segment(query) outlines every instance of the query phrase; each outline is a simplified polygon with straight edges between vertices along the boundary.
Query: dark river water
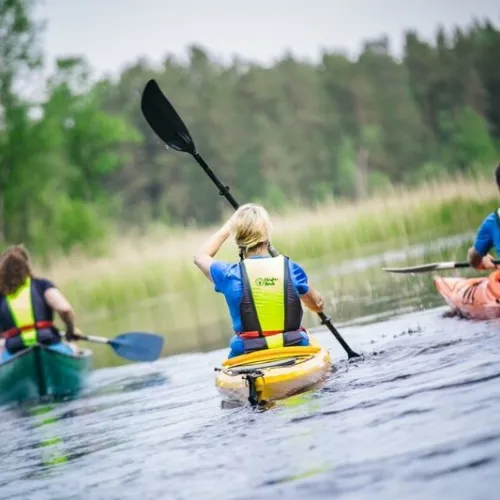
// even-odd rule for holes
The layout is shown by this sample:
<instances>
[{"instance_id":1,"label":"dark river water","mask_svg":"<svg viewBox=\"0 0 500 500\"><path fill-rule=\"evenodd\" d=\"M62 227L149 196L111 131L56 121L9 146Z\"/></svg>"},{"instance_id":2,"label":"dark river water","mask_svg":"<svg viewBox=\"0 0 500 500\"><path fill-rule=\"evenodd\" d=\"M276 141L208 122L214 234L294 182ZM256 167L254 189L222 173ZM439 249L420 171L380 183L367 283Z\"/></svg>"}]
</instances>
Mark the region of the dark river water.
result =
<instances>
[{"instance_id":1,"label":"dark river water","mask_svg":"<svg viewBox=\"0 0 500 500\"><path fill-rule=\"evenodd\" d=\"M444 308L433 308L400 315L374 323L342 327L342 333L354 348L365 353L365 360L348 366L342 351L328 332L319 332L318 339L330 348L338 367L322 390L286 400L262 413L248 408L222 409L214 384L213 368L225 357L226 350L169 357L153 364L133 364L94 371L87 392L79 400L33 408L1 408L2 431L0 435L0 499L268 499L280 498L397 499L500 499L500 342L498 322L480 323L442 317Z\"/></svg>"}]
</instances>

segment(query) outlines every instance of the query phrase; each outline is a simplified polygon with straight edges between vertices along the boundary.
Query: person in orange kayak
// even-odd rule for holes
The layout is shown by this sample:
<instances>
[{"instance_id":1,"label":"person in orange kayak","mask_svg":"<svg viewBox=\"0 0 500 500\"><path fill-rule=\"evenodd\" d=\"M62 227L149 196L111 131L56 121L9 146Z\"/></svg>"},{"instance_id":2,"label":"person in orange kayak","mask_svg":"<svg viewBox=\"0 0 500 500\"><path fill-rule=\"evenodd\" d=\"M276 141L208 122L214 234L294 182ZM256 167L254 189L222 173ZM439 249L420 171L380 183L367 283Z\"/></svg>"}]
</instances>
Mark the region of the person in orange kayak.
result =
<instances>
[{"instance_id":1,"label":"person in orange kayak","mask_svg":"<svg viewBox=\"0 0 500 500\"><path fill-rule=\"evenodd\" d=\"M302 303L314 312L322 312L324 305L323 297L309 285L307 276L303 268L287 257L281 255L274 257L269 252L272 225L267 211L261 206L249 203L240 207L226 223L203 243L194 256L194 261L196 265L214 285L215 291L224 295L231 316L233 329L235 333L230 342L229 358L258 350L276 347L297 346L309 346L309 338L301 323L303 314ZM227 263L213 259L223 244L233 232L240 251L240 263Z\"/></svg>"},{"instance_id":2,"label":"person in orange kayak","mask_svg":"<svg viewBox=\"0 0 500 500\"><path fill-rule=\"evenodd\" d=\"M5 343L1 352L0 361L6 361L20 351L38 343L60 352L70 354L79 353L77 345L67 342L62 342L60 333L53 323L54 310L59 316L66 326L66 338L71 341L79 331L75 326L75 314L71 305L60 291L48 279L35 277L32 272L29 253L24 247L15 245L10 247L0 255L0 336Z\"/></svg>"},{"instance_id":3,"label":"person in orange kayak","mask_svg":"<svg viewBox=\"0 0 500 500\"><path fill-rule=\"evenodd\" d=\"M489 252L493 247L500 258L500 209L487 215L478 230L476 236L473 246L468 251L468 260L471 266L478 270L483 270L496 269L497 267L492 261L493 259ZM500 162L495 169L495 178L497 186L500 192Z\"/></svg>"},{"instance_id":4,"label":"person in orange kayak","mask_svg":"<svg viewBox=\"0 0 500 500\"><path fill-rule=\"evenodd\" d=\"M489 251L494 248L500 257L500 208L498 210L487 215L478 230L473 245L468 251L468 261L470 266L478 270L494 270L489 276L473 278L445 277L434 276L434 283L438 291L451 308L450 312L445 313L446 316L458 316L482 320L500 318L500 271L494 263ZM495 170L495 177L497 186L500 191L500 163Z\"/></svg>"}]
</instances>

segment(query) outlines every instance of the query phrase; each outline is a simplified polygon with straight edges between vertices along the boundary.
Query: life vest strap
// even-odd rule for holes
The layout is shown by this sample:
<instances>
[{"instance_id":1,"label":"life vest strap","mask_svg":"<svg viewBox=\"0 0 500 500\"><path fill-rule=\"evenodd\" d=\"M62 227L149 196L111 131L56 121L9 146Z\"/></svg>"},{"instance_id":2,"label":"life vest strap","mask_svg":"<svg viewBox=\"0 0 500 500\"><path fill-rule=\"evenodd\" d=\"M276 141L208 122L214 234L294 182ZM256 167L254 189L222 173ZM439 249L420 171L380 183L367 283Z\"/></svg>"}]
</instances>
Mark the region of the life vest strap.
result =
<instances>
[{"instance_id":1,"label":"life vest strap","mask_svg":"<svg viewBox=\"0 0 500 500\"><path fill-rule=\"evenodd\" d=\"M266 337L286 333L282 330L278 330L274 331L265 331L261 332L257 331L251 331L241 332L237 334L240 338L245 339L252 339L260 337ZM301 332L306 330L302 327L300 327L297 331Z\"/></svg>"},{"instance_id":2,"label":"life vest strap","mask_svg":"<svg viewBox=\"0 0 500 500\"><path fill-rule=\"evenodd\" d=\"M0 336L6 339L19 335L23 332L35 329L40 330L54 327L54 323L51 321L40 321L30 325L25 325L21 327L14 327L1 333Z\"/></svg>"},{"instance_id":3,"label":"life vest strap","mask_svg":"<svg viewBox=\"0 0 500 500\"><path fill-rule=\"evenodd\" d=\"M246 334L250 333L253 338L242 338L245 354L265 349L271 349L296 346L299 345L303 345L305 330L303 329L277 333L265 336L262 336L255 332L243 332Z\"/></svg>"}]
</instances>

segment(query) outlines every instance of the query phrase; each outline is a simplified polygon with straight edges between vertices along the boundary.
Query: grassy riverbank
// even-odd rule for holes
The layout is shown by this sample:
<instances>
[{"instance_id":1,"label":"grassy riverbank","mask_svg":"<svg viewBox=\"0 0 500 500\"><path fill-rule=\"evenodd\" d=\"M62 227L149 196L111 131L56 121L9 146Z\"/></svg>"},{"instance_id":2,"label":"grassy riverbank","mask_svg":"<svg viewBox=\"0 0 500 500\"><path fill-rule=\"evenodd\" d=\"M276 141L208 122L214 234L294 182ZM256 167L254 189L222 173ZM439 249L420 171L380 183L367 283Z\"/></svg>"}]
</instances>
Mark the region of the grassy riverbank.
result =
<instances>
[{"instance_id":1,"label":"grassy riverbank","mask_svg":"<svg viewBox=\"0 0 500 500\"><path fill-rule=\"evenodd\" d=\"M113 335L121 331L149 330L167 334L166 352L175 352L216 346L225 343L231 333L223 297L213 292L211 285L192 264L192 256L196 248L213 229L189 229L175 228L161 230L142 238L123 237L105 258L87 259L75 255L62 259L45 271L68 295L77 309L81 326L90 333ZM396 189L389 193L355 204L330 203L311 210L289 210L284 214L273 217L275 229L273 241L277 249L303 264L315 277L315 285L328 296L330 290L337 292L336 279L322 275L320 270L333 267L342 260L366 256L391 248L404 248L415 242L431 242L441 237L475 230L487 213L496 208L498 203L496 189L490 180L467 178L451 182L431 183L414 190ZM231 242L224 247L220 257L226 260L236 260L236 246ZM315 317L307 314L308 324L317 324Z\"/></svg>"}]
</instances>

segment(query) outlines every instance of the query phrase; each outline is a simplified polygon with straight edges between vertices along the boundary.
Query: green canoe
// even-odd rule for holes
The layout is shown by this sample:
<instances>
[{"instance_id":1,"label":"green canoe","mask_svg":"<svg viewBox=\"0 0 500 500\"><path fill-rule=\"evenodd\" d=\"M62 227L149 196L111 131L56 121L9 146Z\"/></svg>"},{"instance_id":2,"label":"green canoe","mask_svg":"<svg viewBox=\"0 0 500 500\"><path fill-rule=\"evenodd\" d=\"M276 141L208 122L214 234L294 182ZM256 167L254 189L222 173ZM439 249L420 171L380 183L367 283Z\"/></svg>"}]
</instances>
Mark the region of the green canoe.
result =
<instances>
[{"instance_id":1,"label":"green canoe","mask_svg":"<svg viewBox=\"0 0 500 500\"><path fill-rule=\"evenodd\" d=\"M65 354L51 350L43 346L37 345L21 352L11 359L0 364L0 404L33 400L39 400L48 397L57 399L76 395L84 386L92 367L92 350L83 349L81 354L76 356Z\"/></svg>"}]
</instances>

